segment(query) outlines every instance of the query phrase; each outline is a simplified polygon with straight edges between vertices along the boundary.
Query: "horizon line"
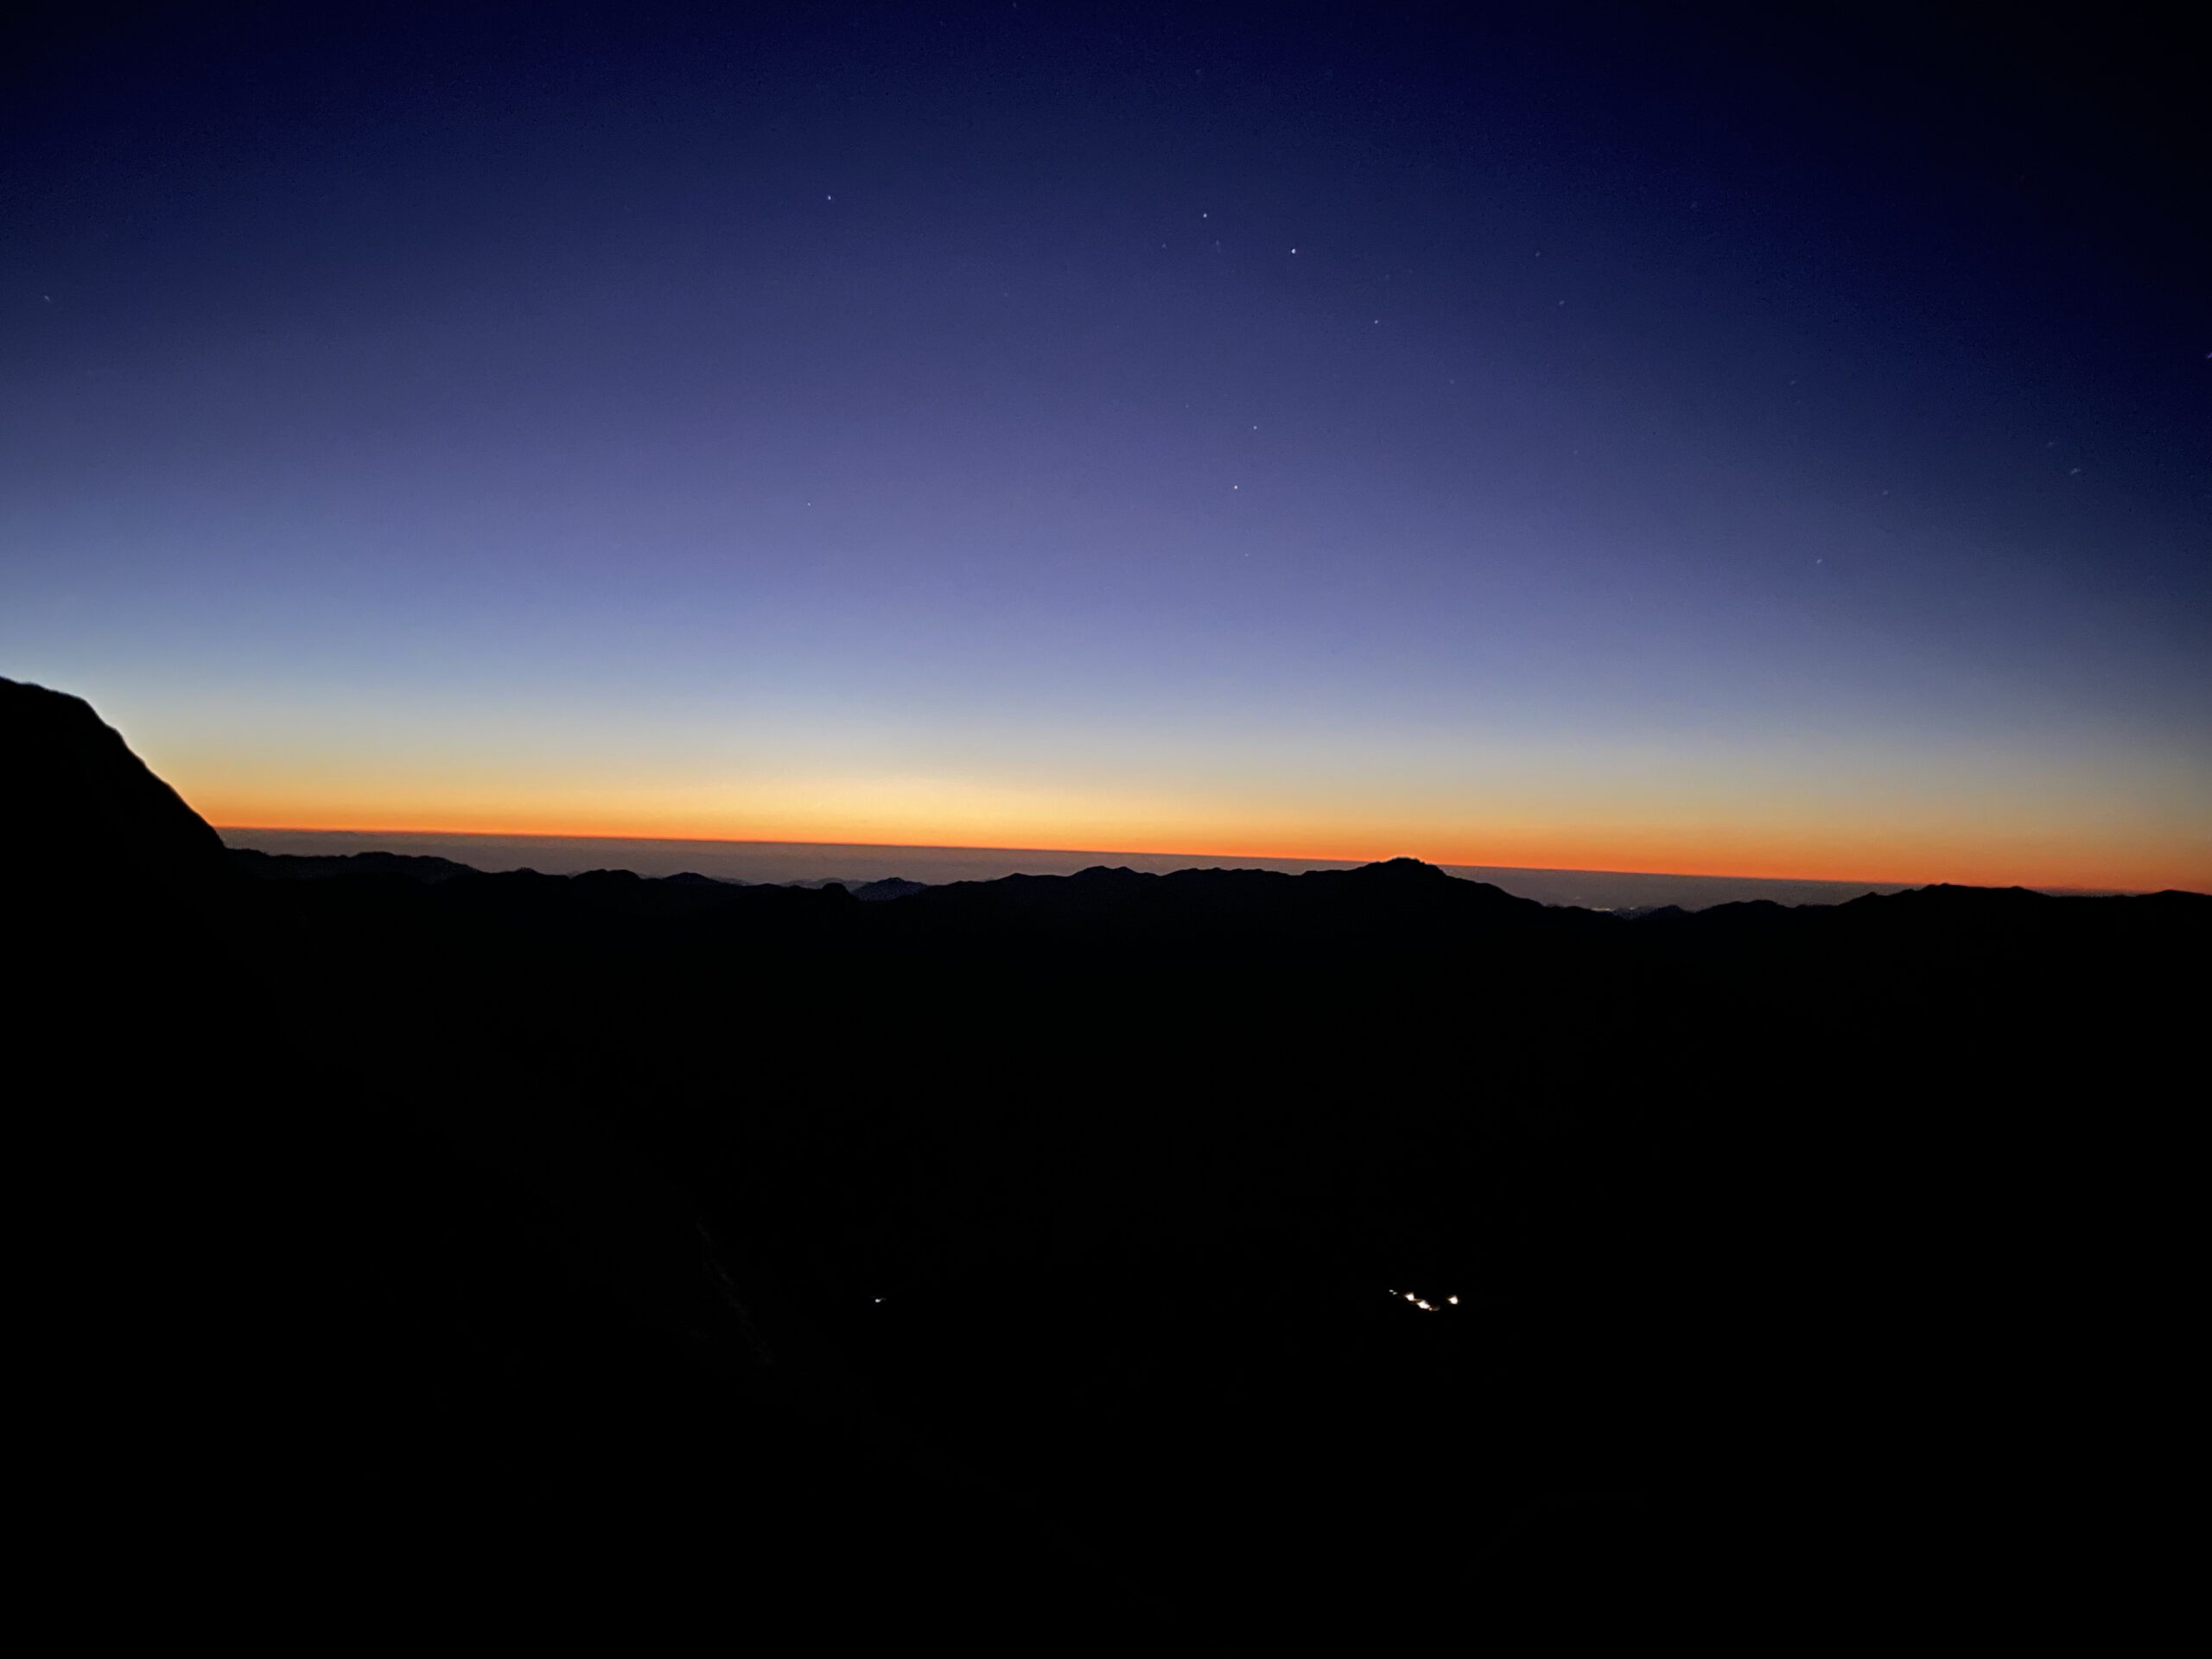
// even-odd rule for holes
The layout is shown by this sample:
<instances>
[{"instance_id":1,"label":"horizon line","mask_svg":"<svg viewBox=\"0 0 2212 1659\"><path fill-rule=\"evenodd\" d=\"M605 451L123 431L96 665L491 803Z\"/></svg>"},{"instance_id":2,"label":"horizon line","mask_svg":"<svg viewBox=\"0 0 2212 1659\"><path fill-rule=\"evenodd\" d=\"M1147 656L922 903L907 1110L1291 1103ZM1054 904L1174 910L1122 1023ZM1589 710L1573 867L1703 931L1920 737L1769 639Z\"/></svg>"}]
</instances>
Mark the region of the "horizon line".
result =
<instances>
[{"instance_id":1,"label":"horizon line","mask_svg":"<svg viewBox=\"0 0 2212 1659\"><path fill-rule=\"evenodd\" d=\"M963 843L784 840L754 837L651 836L594 833L340 827L272 824L214 824L218 831L346 836L402 836L493 841L635 842L681 845L773 848L810 848L977 854L1039 853L1064 857L1080 855L1259 860L1274 863L1307 861L1317 867L1335 865L1356 868L1406 856L1444 868L1507 870L1537 874L1646 876L1697 880L1788 882L1891 887L1913 887L1948 884L1941 879L1758 874L1737 871L1640 870L1595 866L1491 864L1464 861L1440 861L1402 852L1363 859L1299 854L1204 852L1174 849L1052 847ZM2054 892L2133 892L2138 889L2052 887Z\"/></svg>"}]
</instances>

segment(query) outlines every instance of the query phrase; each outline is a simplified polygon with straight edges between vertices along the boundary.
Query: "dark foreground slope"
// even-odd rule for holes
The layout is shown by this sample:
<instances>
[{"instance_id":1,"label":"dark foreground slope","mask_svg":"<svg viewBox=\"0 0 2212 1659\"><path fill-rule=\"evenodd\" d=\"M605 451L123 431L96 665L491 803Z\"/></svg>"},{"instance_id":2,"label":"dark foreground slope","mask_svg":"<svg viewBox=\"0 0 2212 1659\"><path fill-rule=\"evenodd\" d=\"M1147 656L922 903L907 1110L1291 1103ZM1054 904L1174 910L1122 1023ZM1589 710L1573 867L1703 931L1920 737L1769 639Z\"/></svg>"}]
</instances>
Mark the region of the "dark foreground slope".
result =
<instances>
[{"instance_id":1,"label":"dark foreground slope","mask_svg":"<svg viewBox=\"0 0 2212 1659\"><path fill-rule=\"evenodd\" d=\"M781 1626L1077 1646L1086 1638L1382 1641L1438 1626L1512 1650L1598 1624L1782 1639L1935 1587L2049 1615L2090 1589L2112 1611L2110 1538L2139 1574L2158 1570L2159 1398L2181 1363L2171 1328L2212 901L2188 893L2106 900L1941 887L1815 911L1750 905L1634 923L1539 906L1408 861L1331 874L1090 872L931 889L882 904L812 890L378 867L342 874L111 851L200 841L82 704L6 686L8 766L56 794L16 823L79 823L130 798L100 867L32 833L12 847L6 897L31 989L10 1005L53 1356L54 1535L145 1584L187 1559L195 1592L262 1615L297 1602L308 1630L456 1585L502 1618L619 1602L627 1619L704 1609L736 1632ZM90 770L43 762L66 726Z\"/></svg>"}]
</instances>

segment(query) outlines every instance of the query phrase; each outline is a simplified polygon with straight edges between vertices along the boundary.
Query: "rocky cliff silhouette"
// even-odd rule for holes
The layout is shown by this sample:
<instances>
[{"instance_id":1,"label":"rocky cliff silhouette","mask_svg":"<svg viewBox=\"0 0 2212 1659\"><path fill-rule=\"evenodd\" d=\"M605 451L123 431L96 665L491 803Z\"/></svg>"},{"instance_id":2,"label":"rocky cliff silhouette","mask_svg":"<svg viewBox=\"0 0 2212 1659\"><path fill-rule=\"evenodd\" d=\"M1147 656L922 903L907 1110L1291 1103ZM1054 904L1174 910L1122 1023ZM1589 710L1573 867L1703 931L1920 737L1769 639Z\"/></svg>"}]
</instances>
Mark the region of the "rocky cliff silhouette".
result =
<instances>
[{"instance_id":1,"label":"rocky cliff silhouette","mask_svg":"<svg viewBox=\"0 0 2212 1659\"><path fill-rule=\"evenodd\" d=\"M0 818L0 850L15 880L36 869L76 880L121 875L171 883L205 883L219 876L226 855L219 835L130 750L123 737L79 697L0 677L0 754L4 756L12 804Z\"/></svg>"},{"instance_id":2,"label":"rocky cliff silhouette","mask_svg":"<svg viewBox=\"0 0 2212 1659\"><path fill-rule=\"evenodd\" d=\"M17 950L41 989L16 1007L60 1368L53 1415L105 1459L54 1484L56 1522L149 1573L191 1541L272 1562L322 1607L448 1597L557 1612L639 1581L637 1608L705 1610L755 1628L1023 1642L1410 1640L1443 1620L1506 1650L1670 1631L1725 1640L1768 1599L1897 1605L2056 1559L2080 1582L2144 1504L2134 1471L2158 1465L2160 1381L2181 1376L2176 1325L2211 899L2178 893L2107 900L1938 887L1825 908L1747 905L1630 918L1538 906L1408 860L1332 873L1111 871L855 893L634 877L488 874L413 860L230 858L81 702L9 687L3 760L41 792L16 823L90 827L11 841L6 892L54 925Z\"/></svg>"}]
</instances>

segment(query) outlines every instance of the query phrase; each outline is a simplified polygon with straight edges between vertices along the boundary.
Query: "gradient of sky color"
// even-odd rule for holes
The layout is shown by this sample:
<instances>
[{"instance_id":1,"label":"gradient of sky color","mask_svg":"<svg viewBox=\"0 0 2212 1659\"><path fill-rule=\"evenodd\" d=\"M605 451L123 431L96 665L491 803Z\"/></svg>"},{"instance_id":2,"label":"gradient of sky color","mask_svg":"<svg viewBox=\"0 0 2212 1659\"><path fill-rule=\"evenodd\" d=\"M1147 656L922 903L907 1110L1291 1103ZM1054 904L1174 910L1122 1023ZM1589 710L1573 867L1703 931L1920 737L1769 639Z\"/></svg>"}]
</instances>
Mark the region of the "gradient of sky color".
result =
<instances>
[{"instance_id":1,"label":"gradient of sky color","mask_svg":"<svg viewBox=\"0 0 2212 1659\"><path fill-rule=\"evenodd\" d=\"M2201 125L2165 42L2112 32L1996 40L1930 13L1909 34L1865 10L1787 33L1749 10L1667 22L1572 7L1510 22L1375 7L1211 12L1008 3L689 12L650 7L387 7L345 21L275 7L59 22L10 55L0 261L0 672L86 694L207 817L228 824L1132 849L1802 876L2212 888L2212 337Z\"/></svg>"}]
</instances>

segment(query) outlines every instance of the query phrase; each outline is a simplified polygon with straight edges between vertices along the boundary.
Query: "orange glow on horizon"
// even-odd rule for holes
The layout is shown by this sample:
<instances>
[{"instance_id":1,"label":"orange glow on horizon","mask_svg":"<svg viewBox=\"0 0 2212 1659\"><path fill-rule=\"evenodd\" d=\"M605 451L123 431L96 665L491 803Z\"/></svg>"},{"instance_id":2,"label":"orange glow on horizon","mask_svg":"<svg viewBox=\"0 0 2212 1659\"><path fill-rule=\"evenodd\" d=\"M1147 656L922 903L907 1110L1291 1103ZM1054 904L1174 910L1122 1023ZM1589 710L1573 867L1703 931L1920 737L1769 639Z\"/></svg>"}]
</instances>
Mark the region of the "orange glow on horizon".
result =
<instances>
[{"instance_id":1,"label":"orange glow on horizon","mask_svg":"<svg viewBox=\"0 0 2212 1659\"><path fill-rule=\"evenodd\" d=\"M1916 886L1932 883L2113 890L2212 889L2212 848L2185 792L2119 810L2093 776L2064 791L2024 791L1942 774L1847 780L1745 778L1717 769L1611 776L1598 767L1516 772L1503 766L1484 783L1391 771L1356 785L1321 772L1290 777L1196 771L990 772L958 766L830 770L708 768L654 756L601 758L591 766L486 761L473 757L242 756L207 750L162 756L156 767L210 823L248 830L1124 854L1221 865L1255 860L1359 863L1404 855L1441 865Z\"/></svg>"},{"instance_id":2,"label":"orange glow on horizon","mask_svg":"<svg viewBox=\"0 0 2212 1659\"><path fill-rule=\"evenodd\" d=\"M1948 836L1760 836L1752 830L1703 837L1703 847L1677 833L1624 834L1611 827L1558 830L1548 835L1509 832L1441 836L1410 829L1402 836L1320 832L1303 836L1256 834L1238 836L1028 838L1017 836L950 841L918 824L908 832L860 834L846 824L775 824L778 833L729 834L702 826L611 816L548 821L536 816L463 813L409 820L309 814L259 822L225 817L219 829L509 837L910 848L950 851L1003 850L1179 857L1233 867L1239 860L1362 863L1406 855L1443 866L1922 886L1944 882L1971 886L2129 891L2212 890L2212 857L2199 869L2168 856L2117 854L2111 848L2050 846L2041 849L1968 850Z\"/></svg>"}]
</instances>

